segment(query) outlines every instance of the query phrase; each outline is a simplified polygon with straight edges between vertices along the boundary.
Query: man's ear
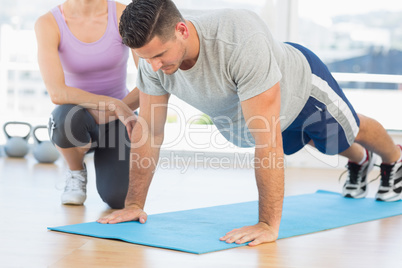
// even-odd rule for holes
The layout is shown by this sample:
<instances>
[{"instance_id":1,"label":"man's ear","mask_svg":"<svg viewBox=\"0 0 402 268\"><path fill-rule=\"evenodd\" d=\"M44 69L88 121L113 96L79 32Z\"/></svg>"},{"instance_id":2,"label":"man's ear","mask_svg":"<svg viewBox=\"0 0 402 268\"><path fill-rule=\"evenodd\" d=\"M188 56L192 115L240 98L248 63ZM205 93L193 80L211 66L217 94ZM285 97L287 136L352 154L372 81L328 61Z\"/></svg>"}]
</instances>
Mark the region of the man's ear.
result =
<instances>
[{"instance_id":1,"label":"man's ear","mask_svg":"<svg viewBox=\"0 0 402 268\"><path fill-rule=\"evenodd\" d=\"M189 29L186 23L184 22L179 22L178 24L177 22L175 29L176 33L178 33L183 39L187 39L189 36Z\"/></svg>"}]
</instances>

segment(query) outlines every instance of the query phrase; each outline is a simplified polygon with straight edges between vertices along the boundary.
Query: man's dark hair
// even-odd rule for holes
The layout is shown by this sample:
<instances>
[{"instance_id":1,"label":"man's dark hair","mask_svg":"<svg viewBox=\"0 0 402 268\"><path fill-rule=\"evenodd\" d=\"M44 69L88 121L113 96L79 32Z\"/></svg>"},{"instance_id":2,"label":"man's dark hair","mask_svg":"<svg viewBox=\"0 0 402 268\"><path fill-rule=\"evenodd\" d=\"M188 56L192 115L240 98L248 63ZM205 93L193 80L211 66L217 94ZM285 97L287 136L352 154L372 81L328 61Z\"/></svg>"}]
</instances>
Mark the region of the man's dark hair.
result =
<instances>
[{"instance_id":1,"label":"man's dark hair","mask_svg":"<svg viewBox=\"0 0 402 268\"><path fill-rule=\"evenodd\" d=\"M123 12L120 19L119 30L121 36L124 44L131 48L139 48L145 45L157 35L163 43L174 38L175 27L178 22L184 21L180 13L174 3L170 0L132 0L132 3L129 4Z\"/></svg>"}]
</instances>

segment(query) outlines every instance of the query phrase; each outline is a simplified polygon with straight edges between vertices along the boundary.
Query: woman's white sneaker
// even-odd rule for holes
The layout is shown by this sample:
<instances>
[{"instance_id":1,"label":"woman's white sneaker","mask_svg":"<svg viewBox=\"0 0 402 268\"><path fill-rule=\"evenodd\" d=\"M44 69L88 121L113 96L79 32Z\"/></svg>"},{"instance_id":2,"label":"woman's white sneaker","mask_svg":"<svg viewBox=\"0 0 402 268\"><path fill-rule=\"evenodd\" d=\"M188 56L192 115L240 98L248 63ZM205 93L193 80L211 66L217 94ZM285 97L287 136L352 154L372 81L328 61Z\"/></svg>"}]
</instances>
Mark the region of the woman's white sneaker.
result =
<instances>
[{"instance_id":1,"label":"woman's white sneaker","mask_svg":"<svg viewBox=\"0 0 402 268\"><path fill-rule=\"evenodd\" d=\"M62 193L61 200L62 204L67 205L83 205L86 199L87 172L85 164L83 170L75 171L68 170L66 176L66 183L63 194Z\"/></svg>"}]
</instances>

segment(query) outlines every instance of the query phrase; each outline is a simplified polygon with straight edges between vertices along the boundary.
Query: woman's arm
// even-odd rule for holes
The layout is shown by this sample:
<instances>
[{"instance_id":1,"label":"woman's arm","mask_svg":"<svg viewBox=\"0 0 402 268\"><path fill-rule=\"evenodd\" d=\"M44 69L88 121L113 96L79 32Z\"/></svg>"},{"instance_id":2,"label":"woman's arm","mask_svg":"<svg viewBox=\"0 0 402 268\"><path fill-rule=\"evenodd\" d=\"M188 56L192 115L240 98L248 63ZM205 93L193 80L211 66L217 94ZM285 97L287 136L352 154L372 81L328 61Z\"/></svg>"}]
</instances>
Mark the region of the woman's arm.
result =
<instances>
[{"instance_id":1,"label":"woman's arm","mask_svg":"<svg viewBox=\"0 0 402 268\"><path fill-rule=\"evenodd\" d=\"M38 61L42 77L52 102L57 105L68 104L74 104L82 106L88 109L94 117L98 123L105 123L116 119L115 115L119 116L124 115L125 120L133 115L132 111L127 104L120 100L107 96L94 94L75 87L66 86L64 74L58 51L60 40L60 32L56 21L52 14L50 12L40 17L35 24L35 30L38 46ZM128 99L133 107L135 105L135 93Z\"/></svg>"},{"instance_id":2,"label":"woman's arm","mask_svg":"<svg viewBox=\"0 0 402 268\"><path fill-rule=\"evenodd\" d=\"M64 104L75 104L85 106L83 107L104 110L110 104L115 104L117 100L111 97L93 94L77 88L66 86L65 81L64 74L58 52L58 48L60 40L60 33L56 21L51 13L49 12L38 19L35 25L35 30L38 46L38 61L42 77L52 102L59 105Z\"/></svg>"}]
</instances>

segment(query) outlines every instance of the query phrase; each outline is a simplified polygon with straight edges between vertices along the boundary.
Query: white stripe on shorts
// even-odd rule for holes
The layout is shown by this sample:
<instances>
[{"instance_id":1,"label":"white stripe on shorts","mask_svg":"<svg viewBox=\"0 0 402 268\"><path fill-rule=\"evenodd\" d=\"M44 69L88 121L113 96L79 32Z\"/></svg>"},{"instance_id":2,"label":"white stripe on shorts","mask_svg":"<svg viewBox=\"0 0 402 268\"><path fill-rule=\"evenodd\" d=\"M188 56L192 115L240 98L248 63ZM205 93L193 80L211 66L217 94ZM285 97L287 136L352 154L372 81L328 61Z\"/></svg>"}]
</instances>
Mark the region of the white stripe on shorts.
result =
<instances>
[{"instance_id":1,"label":"white stripe on shorts","mask_svg":"<svg viewBox=\"0 0 402 268\"><path fill-rule=\"evenodd\" d=\"M359 127L354 116L347 103L329 86L327 82L316 75L312 73L312 80L313 88L311 94L311 96L315 98L322 103L326 104L328 111L331 115L340 125L344 130L347 139L350 146L353 142L358 133Z\"/></svg>"}]
</instances>

